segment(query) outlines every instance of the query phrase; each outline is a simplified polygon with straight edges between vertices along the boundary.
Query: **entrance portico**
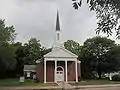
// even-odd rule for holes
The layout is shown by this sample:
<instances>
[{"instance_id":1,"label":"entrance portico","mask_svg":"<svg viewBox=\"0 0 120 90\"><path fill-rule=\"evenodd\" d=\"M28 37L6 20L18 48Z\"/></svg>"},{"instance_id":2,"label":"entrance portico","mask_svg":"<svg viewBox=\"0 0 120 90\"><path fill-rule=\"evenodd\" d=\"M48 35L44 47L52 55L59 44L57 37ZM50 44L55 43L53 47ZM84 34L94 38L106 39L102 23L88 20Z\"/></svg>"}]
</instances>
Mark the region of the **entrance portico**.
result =
<instances>
[{"instance_id":1,"label":"entrance portico","mask_svg":"<svg viewBox=\"0 0 120 90\"><path fill-rule=\"evenodd\" d=\"M44 56L44 83L48 82L47 81L46 77L47 79L46 70L47 64L45 63L50 62L52 62L50 61L54 62L54 81L52 82L56 82L63 81L68 82L68 71L69 67L68 69L68 63L70 62L74 63L73 67L74 66L71 70L69 70L69 72L73 70L72 69L74 69L73 72L75 71L74 76L75 74L75 81L78 82L78 65L77 67L78 63L77 56L74 54L65 49L63 48L65 47L60 47L58 48L57 46L56 50L53 50L53 51L49 53ZM63 65L58 65L59 63L57 62L63 62L64 64L65 65L61 64ZM70 68L70 65L69 66Z\"/></svg>"}]
</instances>

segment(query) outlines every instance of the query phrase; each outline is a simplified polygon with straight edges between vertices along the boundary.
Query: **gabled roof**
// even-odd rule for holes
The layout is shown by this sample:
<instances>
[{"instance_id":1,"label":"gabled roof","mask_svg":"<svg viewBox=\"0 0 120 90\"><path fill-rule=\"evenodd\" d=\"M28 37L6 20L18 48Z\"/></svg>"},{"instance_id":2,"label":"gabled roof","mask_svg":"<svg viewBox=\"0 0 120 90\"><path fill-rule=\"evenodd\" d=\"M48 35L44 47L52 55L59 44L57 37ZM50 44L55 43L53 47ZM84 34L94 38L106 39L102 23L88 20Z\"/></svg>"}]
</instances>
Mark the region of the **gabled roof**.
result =
<instances>
[{"instance_id":1,"label":"gabled roof","mask_svg":"<svg viewBox=\"0 0 120 90\"><path fill-rule=\"evenodd\" d=\"M36 65L24 65L24 71L35 71L36 69Z\"/></svg>"},{"instance_id":2,"label":"gabled roof","mask_svg":"<svg viewBox=\"0 0 120 90\"><path fill-rule=\"evenodd\" d=\"M49 53L43 56L46 58L77 58L78 56L69 51L63 47L59 47L59 48L54 49Z\"/></svg>"}]
</instances>

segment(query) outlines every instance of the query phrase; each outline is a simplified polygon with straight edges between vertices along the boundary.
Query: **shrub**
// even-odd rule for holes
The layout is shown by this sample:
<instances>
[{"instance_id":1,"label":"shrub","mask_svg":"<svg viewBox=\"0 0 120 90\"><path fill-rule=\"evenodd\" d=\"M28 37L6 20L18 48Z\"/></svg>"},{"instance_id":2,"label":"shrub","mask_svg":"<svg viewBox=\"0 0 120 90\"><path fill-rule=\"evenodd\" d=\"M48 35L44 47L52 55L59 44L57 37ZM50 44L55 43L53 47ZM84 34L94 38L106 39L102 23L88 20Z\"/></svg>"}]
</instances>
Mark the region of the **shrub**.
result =
<instances>
[{"instance_id":1,"label":"shrub","mask_svg":"<svg viewBox=\"0 0 120 90\"><path fill-rule=\"evenodd\" d=\"M120 74L116 74L118 75L113 75L112 78L113 81L120 81Z\"/></svg>"}]
</instances>

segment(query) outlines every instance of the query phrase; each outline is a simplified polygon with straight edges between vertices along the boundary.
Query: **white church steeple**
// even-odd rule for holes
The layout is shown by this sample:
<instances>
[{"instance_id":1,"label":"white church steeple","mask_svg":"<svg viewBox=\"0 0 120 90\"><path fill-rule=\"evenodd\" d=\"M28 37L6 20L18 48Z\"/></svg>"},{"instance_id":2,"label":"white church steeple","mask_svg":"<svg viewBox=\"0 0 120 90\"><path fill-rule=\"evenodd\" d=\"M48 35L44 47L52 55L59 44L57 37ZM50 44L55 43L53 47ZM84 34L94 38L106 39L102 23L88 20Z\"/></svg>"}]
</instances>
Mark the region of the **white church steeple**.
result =
<instances>
[{"instance_id":1,"label":"white church steeple","mask_svg":"<svg viewBox=\"0 0 120 90\"><path fill-rule=\"evenodd\" d=\"M60 25L59 18L59 14L57 10L57 12L56 25L56 32L55 30L56 34L56 43L55 41L56 44L60 43L61 38Z\"/></svg>"},{"instance_id":2,"label":"white church steeple","mask_svg":"<svg viewBox=\"0 0 120 90\"><path fill-rule=\"evenodd\" d=\"M53 46L53 50L56 50L57 48L64 47L62 43L61 45L61 34L60 25L59 16L59 12L57 11L56 23L55 36L55 42Z\"/></svg>"}]
</instances>

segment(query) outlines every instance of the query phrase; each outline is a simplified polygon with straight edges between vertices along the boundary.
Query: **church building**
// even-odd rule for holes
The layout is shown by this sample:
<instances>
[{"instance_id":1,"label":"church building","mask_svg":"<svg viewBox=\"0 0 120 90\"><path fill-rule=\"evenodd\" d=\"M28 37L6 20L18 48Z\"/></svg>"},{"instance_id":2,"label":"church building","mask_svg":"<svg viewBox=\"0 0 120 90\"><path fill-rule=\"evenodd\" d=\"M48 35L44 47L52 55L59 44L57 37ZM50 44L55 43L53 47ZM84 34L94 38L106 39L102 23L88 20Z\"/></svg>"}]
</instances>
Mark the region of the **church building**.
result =
<instances>
[{"instance_id":1,"label":"church building","mask_svg":"<svg viewBox=\"0 0 120 90\"><path fill-rule=\"evenodd\" d=\"M40 82L48 83L49 82L55 82L55 83L63 81L68 82L78 82L78 78L81 78L81 73L80 64L81 62L77 59L77 55L76 55L69 51L65 49L63 44L60 43L61 36L59 17L59 15L57 11L56 27L56 31L55 29L56 35L56 41L53 46L52 51L48 53L45 55L44 56L44 60L37 60L36 63L36 71L37 77Z\"/></svg>"}]
</instances>

